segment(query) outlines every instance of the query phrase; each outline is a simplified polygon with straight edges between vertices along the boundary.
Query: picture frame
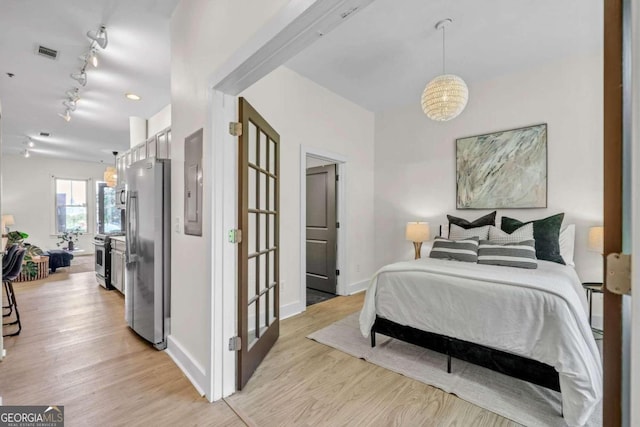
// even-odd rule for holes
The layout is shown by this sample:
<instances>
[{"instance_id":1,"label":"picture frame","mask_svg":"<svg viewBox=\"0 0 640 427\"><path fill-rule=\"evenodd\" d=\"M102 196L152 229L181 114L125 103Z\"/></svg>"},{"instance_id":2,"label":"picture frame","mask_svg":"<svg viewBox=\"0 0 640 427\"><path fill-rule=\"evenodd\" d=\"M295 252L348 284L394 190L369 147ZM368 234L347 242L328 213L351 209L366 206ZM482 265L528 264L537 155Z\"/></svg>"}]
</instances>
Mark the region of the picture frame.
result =
<instances>
[{"instance_id":1,"label":"picture frame","mask_svg":"<svg viewBox=\"0 0 640 427\"><path fill-rule=\"evenodd\" d=\"M456 139L456 209L522 209L547 207L547 169L548 165L547 152L547 123L529 126Z\"/></svg>"}]
</instances>

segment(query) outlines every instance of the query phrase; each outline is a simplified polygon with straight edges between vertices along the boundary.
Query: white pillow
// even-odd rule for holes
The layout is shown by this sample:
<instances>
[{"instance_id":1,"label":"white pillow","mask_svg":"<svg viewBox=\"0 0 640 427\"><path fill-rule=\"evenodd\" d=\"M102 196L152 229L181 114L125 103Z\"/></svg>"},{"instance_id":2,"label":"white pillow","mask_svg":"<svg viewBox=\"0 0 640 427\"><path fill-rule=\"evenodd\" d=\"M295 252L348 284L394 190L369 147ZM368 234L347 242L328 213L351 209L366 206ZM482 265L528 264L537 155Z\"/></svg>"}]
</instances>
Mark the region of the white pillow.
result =
<instances>
[{"instance_id":1,"label":"white pillow","mask_svg":"<svg viewBox=\"0 0 640 427\"><path fill-rule=\"evenodd\" d=\"M450 224L449 233L449 240L458 240L467 239L473 237L477 237L481 240L487 240L489 231L489 225L478 227L466 229L459 226L455 224Z\"/></svg>"},{"instance_id":2,"label":"white pillow","mask_svg":"<svg viewBox=\"0 0 640 427\"><path fill-rule=\"evenodd\" d=\"M575 267L574 258L575 232L575 224L570 224L560 231L559 239L560 253L567 266Z\"/></svg>"},{"instance_id":3,"label":"white pillow","mask_svg":"<svg viewBox=\"0 0 640 427\"><path fill-rule=\"evenodd\" d=\"M499 243L516 243L520 242L534 239L533 225L534 224L530 222L513 231L512 233L508 233L494 226L490 226L489 233L489 240Z\"/></svg>"}]
</instances>

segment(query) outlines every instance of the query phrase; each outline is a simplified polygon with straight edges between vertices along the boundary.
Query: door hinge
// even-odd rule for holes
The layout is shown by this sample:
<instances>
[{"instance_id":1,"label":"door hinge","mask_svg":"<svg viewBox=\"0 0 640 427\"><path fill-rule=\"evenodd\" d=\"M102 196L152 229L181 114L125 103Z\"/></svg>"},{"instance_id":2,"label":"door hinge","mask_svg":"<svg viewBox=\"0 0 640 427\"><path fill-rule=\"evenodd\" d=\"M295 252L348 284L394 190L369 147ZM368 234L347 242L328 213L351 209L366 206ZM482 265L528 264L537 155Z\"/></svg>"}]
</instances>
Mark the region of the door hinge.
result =
<instances>
[{"instance_id":1,"label":"door hinge","mask_svg":"<svg viewBox=\"0 0 640 427\"><path fill-rule=\"evenodd\" d=\"M238 336L234 336L229 339L229 351L240 351L242 347L241 346L241 338Z\"/></svg>"},{"instance_id":2,"label":"door hinge","mask_svg":"<svg viewBox=\"0 0 640 427\"><path fill-rule=\"evenodd\" d=\"M229 125L229 133L233 136L241 136L243 132L243 128L242 123L238 122L230 122Z\"/></svg>"},{"instance_id":3,"label":"door hinge","mask_svg":"<svg viewBox=\"0 0 640 427\"><path fill-rule=\"evenodd\" d=\"M340 228L340 224L338 221L336 224L336 228Z\"/></svg>"},{"instance_id":4,"label":"door hinge","mask_svg":"<svg viewBox=\"0 0 640 427\"><path fill-rule=\"evenodd\" d=\"M339 276L340 275L340 271L338 268L336 271L336 276Z\"/></svg>"},{"instance_id":5,"label":"door hinge","mask_svg":"<svg viewBox=\"0 0 640 427\"><path fill-rule=\"evenodd\" d=\"M241 243L242 241L242 231L238 229L233 229L228 232L228 237L229 243Z\"/></svg>"},{"instance_id":6,"label":"door hinge","mask_svg":"<svg viewBox=\"0 0 640 427\"><path fill-rule=\"evenodd\" d=\"M631 293L631 255L625 254L612 253L607 256L606 287L609 291L615 294L623 295Z\"/></svg>"}]
</instances>

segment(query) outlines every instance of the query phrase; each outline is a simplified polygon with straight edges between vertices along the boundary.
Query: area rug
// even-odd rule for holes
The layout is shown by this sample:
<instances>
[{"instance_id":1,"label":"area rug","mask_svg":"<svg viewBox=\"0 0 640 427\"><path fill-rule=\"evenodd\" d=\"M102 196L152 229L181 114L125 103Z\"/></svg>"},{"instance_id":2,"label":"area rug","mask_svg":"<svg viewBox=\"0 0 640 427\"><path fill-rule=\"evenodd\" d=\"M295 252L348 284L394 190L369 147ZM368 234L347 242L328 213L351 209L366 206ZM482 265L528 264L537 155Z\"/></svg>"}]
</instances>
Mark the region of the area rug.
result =
<instances>
[{"instance_id":1,"label":"area rug","mask_svg":"<svg viewBox=\"0 0 640 427\"><path fill-rule=\"evenodd\" d=\"M561 415L561 397L560 393L523 381L456 359L452 359L452 374L447 374L446 369L447 359L445 355L378 334L376 348L371 348L369 339L362 336L359 330L358 319L359 313L355 313L343 319L309 335L308 338L369 362L453 394L464 400L526 426L567 426ZM591 427L602 426L602 409L600 404L587 426Z\"/></svg>"}]
</instances>

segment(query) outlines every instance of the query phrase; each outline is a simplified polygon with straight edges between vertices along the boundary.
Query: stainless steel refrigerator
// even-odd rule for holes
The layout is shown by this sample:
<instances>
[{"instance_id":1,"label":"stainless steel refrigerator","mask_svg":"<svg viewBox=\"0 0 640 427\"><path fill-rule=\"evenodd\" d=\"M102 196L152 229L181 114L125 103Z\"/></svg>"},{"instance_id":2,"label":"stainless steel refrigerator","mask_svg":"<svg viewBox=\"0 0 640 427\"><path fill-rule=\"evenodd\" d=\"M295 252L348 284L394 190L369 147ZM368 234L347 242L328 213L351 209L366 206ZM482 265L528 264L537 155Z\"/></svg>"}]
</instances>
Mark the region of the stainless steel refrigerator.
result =
<instances>
[{"instance_id":1,"label":"stainless steel refrigerator","mask_svg":"<svg viewBox=\"0 0 640 427\"><path fill-rule=\"evenodd\" d=\"M159 349L166 349L166 340L170 326L170 161L152 158L133 163L127 170L126 225L126 256L125 317L128 324L135 332Z\"/></svg>"}]
</instances>

